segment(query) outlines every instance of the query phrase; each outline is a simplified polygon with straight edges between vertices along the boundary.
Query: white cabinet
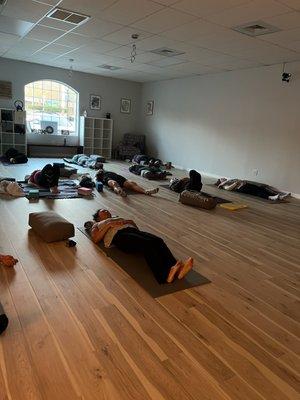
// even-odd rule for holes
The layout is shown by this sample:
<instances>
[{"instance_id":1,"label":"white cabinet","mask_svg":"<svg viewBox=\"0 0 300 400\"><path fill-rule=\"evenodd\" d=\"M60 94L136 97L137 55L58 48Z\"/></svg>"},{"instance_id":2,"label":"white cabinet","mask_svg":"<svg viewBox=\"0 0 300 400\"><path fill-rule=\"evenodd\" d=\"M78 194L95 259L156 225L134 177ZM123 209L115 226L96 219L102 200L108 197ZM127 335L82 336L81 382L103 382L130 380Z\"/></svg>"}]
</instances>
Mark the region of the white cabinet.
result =
<instances>
[{"instance_id":1,"label":"white cabinet","mask_svg":"<svg viewBox=\"0 0 300 400\"><path fill-rule=\"evenodd\" d=\"M26 111L18 111L11 109L0 109L0 155L4 155L6 151L10 148L14 148L24 154L27 154L26 124Z\"/></svg>"},{"instance_id":2,"label":"white cabinet","mask_svg":"<svg viewBox=\"0 0 300 400\"><path fill-rule=\"evenodd\" d=\"M80 118L80 144L83 148L84 154L88 155L95 154L103 156L107 159L111 159L112 147L113 123L112 119L86 117L82 116Z\"/></svg>"}]
</instances>

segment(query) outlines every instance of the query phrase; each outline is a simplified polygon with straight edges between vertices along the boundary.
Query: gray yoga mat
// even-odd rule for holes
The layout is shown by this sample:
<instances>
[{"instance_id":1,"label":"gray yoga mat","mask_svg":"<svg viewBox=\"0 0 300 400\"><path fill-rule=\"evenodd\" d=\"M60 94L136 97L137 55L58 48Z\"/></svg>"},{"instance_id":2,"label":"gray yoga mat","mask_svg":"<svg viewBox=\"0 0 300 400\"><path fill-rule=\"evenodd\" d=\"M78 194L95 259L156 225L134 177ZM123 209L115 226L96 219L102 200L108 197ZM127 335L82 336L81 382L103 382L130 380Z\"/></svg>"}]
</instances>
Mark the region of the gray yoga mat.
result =
<instances>
[{"instance_id":1,"label":"gray yoga mat","mask_svg":"<svg viewBox=\"0 0 300 400\"><path fill-rule=\"evenodd\" d=\"M138 254L131 254L125 253L115 247L105 248L102 242L96 245L102 251L110 258L130 276L154 298L160 297L166 295L179 291L187 289L205 284L210 283L210 280L193 270L188 273L184 279L176 280L172 283L160 284L158 283L142 255ZM77 228L87 237L91 239L89 234L86 231L84 227Z\"/></svg>"},{"instance_id":2,"label":"gray yoga mat","mask_svg":"<svg viewBox=\"0 0 300 400\"><path fill-rule=\"evenodd\" d=\"M217 204L227 203L231 203L232 201L216 196L210 194L202 191L200 192L204 195L208 195L206 196L212 197L216 200ZM166 184L164 185L158 185L162 187L170 190L168 183L166 186ZM176 193L175 191L174 193Z\"/></svg>"}]
</instances>

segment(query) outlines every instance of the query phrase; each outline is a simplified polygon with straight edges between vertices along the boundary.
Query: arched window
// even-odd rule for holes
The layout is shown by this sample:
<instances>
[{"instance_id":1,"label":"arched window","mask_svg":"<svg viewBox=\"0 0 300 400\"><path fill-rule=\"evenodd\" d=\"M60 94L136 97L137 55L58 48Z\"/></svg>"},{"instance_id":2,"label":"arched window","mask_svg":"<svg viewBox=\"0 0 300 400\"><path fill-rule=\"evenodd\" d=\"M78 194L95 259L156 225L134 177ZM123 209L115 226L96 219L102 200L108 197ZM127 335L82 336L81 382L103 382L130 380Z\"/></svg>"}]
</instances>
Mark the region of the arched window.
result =
<instances>
[{"instance_id":1,"label":"arched window","mask_svg":"<svg viewBox=\"0 0 300 400\"><path fill-rule=\"evenodd\" d=\"M61 134L63 130L68 131L70 135L77 135L78 117L78 93L69 86L59 82L51 80L40 80L25 85L25 100L26 118L29 129L33 132L40 130L50 126L53 128L53 133Z\"/></svg>"}]
</instances>

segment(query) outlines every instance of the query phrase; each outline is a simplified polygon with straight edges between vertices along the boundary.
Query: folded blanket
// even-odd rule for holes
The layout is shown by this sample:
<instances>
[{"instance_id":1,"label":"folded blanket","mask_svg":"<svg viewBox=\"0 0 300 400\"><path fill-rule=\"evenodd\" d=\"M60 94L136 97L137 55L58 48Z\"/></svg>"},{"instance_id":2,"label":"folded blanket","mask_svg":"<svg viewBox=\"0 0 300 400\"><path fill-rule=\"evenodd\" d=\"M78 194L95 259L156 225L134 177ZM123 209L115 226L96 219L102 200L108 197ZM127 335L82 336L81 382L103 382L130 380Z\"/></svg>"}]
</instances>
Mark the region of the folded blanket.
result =
<instances>
[{"instance_id":1,"label":"folded blanket","mask_svg":"<svg viewBox=\"0 0 300 400\"><path fill-rule=\"evenodd\" d=\"M103 162L105 162L105 158L99 155L92 155L88 156L83 154L76 154L78 155L74 155L71 159L65 158L64 157L64 161L68 163L73 164L79 165L83 167L88 167L93 169L97 169L101 168Z\"/></svg>"},{"instance_id":2,"label":"folded blanket","mask_svg":"<svg viewBox=\"0 0 300 400\"><path fill-rule=\"evenodd\" d=\"M19 185L17 182L8 181L4 180L1 180L0 185L0 194L8 194L14 197L20 197L25 196L25 194L23 190Z\"/></svg>"}]
</instances>

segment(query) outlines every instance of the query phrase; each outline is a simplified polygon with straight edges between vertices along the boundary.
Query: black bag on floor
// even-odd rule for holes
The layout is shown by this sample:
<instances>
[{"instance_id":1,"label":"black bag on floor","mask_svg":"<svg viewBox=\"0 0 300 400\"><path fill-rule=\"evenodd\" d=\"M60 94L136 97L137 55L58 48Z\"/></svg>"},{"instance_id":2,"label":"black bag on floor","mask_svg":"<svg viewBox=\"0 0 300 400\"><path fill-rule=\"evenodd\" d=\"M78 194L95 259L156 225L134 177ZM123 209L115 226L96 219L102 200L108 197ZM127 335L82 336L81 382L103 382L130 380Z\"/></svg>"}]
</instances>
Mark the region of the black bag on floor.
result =
<instances>
[{"instance_id":1,"label":"black bag on floor","mask_svg":"<svg viewBox=\"0 0 300 400\"><path fill-rule=\"evenodd\" d=\"M20 164L27 163L28 161L28 159L26 155L20 152L16 149L15 148L11 148L6 151L5 156L8 160L10 162L14 164Z\"/></svg>"}]
</instances>

